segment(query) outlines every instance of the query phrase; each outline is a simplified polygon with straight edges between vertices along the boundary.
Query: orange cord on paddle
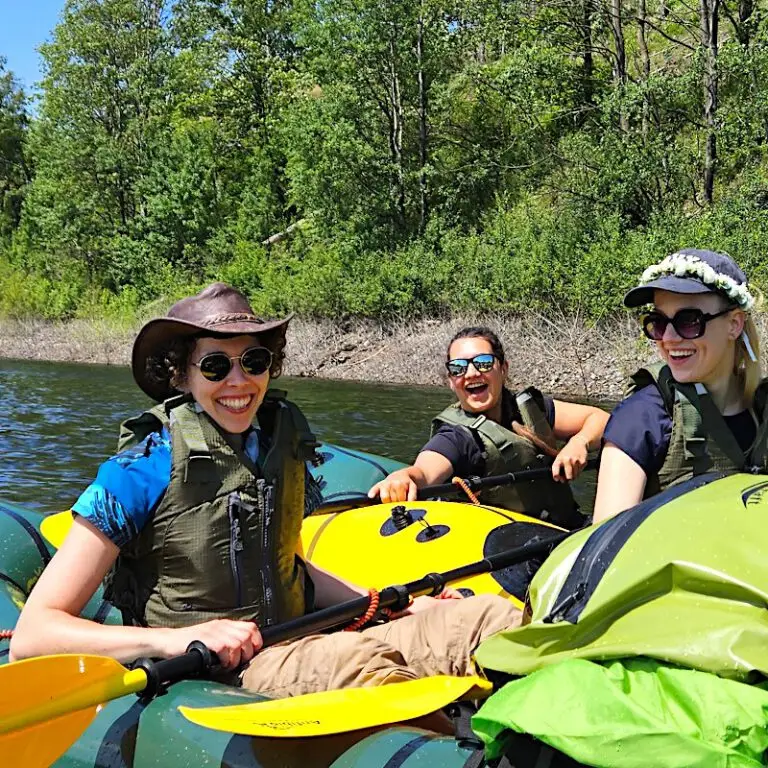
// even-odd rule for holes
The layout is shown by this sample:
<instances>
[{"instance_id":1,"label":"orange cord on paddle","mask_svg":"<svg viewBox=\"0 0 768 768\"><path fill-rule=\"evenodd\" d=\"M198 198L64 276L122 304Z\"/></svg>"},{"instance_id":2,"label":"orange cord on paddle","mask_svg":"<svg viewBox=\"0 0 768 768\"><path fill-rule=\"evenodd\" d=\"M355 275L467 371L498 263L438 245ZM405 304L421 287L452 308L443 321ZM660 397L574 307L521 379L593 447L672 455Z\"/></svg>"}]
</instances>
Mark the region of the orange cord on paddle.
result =
<instances>
[{"instance_id":1,"label":"orange cord on paddle","mask_svg":"<svg viewBox=\"0 0 768 768\"><path fill-rule=\"evenodd\" d=\"M369 605L364 615L360 617L344 628L344 631L356 631L366 625L374 616L378 609L380 598L378 590L371 588L369 591Z\"/></svg>"},{"instance_id":2,"label":"orange cord on paddle","mask_svg":"<svg viewBox=\"0 0 768 768\"><path fill-rule=\"evenodd\" d=\"M364 615L359 618L343 629L346 631L356 631L364 626L373 619L377 612L389 620L393 617L394 613L392 609L385 607L378 610L380 599L379 592L375 589L371 588L369 591L369 605ZM413 595L408 595L408 604L405 608L409 608L413 604L414 600Z\"/></svg>"},{"instance_id":3,"label":"orange cord on paddle","mask_svg":"<svg viewBox=\"0 0 768 768\"><path fill-rule=\"evenodd\" d=\"M459 486L466 494L472 503L476 505L480 505L480 501L476 494L471 490L469 486L465 480L459 477L453 477L451 482Z\"/></svg>"},{"instance_id":4,"label":"orange cord on paddle","mask_svg":"<svg viewBox=\"0 0 768 768\"><path fill-rule=\"evenodd\" d=\"M11 639L15 630L0 630L0 640Z\"/></svg>"}]
</instances>

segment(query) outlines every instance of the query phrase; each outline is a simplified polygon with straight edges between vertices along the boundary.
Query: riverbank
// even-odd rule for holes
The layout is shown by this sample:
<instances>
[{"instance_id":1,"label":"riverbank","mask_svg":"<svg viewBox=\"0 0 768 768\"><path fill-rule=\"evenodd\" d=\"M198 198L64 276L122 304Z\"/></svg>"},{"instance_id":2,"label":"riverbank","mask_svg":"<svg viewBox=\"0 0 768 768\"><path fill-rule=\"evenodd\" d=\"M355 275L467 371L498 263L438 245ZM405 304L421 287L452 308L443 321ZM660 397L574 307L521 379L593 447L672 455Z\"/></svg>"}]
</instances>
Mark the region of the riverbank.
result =
<instances>
[{"instance_id":1,"label":"riverbank","mask_svg":"<svg viewBox=\"0 0 768 768\"><path fill-rule=\"evenodd\" d=\"M595 399L620 399L626 378L641 363L655 358L651 344L642 337L635 320L628 315L594 324L579 317L509 317L488 315L480 317L463 316L448 320L429 319L386 325L360 321L338 322L296 319L290 325L285 375L418 385L442 385L445 345L457 329L466 325L485 324L499 331L509 359L509 381L512 389L534 384L546 392ZM23 320L0 320L0 357L122 365L129 365L132 342L139 326L118 326L108 321L80 320L63 323ZM764 314L756 318L764 339L768 328Z\"/></svg>"}]
</instances>

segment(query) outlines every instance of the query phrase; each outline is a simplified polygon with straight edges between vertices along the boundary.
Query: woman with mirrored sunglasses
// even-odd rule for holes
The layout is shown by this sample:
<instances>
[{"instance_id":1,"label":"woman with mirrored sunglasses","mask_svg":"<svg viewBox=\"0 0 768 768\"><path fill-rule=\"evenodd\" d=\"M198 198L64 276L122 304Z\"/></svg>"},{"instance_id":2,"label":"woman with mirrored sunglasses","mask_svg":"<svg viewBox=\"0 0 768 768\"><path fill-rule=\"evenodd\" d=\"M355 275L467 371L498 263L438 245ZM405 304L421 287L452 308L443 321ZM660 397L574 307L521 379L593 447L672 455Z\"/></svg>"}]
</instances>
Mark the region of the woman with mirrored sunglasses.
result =
<instances>
[{"instance_id":1,"label":"woman with mirrored sunglasses","mask_svg":"<svg viewBox=\"0 0 768 768\"><path fill-rule=\"evenodd\" d=\"M399 620L354 632L314 635L261 650L260 626L279 624L314 610L369 593L303 560L300 532L303 516L315 503L305 461L314 458L314 439L301 412L280 393L266 388L281 369L288 319L267 322L255 316L245 296L221 282L173 305L166 316L149 322L141 329L133 348L133 373L138 384L158 405L123 425L119 453L101 466L97 477L72 507L76 515L73 528L30 594L15 630L11 648L12 658L71 652L107 654L127 662L139 656L168 657L183 653L192 641L200 640L216 653L230 681L266 695L287 696L323 690L411 680L427 675L472 673L472 651L485 637L520 623L520 613L509 601L491 594L466 599L450 588L437 597L418 597ZM78 617L106 575L105 597L121 610L125 626L107 626ZM438 717L430 724L445 726Z\"/></svg>"},{"instance_id":2,"label":"woman with mirrored sunglasses","mask_svg":"<svg viewBox=\"0 0 768 768\"><path fill-rule=\"evenodd\" d=\"M601 521L680 481L711 470L766 469L767 425L765 415L766 387L761 381L758 334L751 313L756 301L748 287L746 275L727 254L695 249L684 249L649 267L643 274L641 284L628 292L623 302L629 307L652 306L641 317L642 332L655 343L660 362L643 367L632 377L629 396L615 409L605 430L594 517Z\"/></svg>"},{"instance_id":3,"label":"woman with mirrored sunglasses","mask_svg":"<svg viewBox=\"0 0 768 768\"><path fill-rule=\"evenodd\" d=\"M453 477L493 475L552 465L552 477L535 482L502 486L481 492L483 502L549 520L569 528L581 526L584 520L565 481L575 478L586 464L589 448L598 446L608 414L597 408L551 399L532 387L515 395L504 386L508 365L501 342L491 329L482 326L462 328L449 342L446 363L449 385L459 401L444 410L433 420L431 438L421 451L412 466L399 470L371 488L369 497L380 496L383 501L415 500L418 487L442 482ZM567 441L560 451L556 446L556 440Z\"/></svg>"}]
</instances>

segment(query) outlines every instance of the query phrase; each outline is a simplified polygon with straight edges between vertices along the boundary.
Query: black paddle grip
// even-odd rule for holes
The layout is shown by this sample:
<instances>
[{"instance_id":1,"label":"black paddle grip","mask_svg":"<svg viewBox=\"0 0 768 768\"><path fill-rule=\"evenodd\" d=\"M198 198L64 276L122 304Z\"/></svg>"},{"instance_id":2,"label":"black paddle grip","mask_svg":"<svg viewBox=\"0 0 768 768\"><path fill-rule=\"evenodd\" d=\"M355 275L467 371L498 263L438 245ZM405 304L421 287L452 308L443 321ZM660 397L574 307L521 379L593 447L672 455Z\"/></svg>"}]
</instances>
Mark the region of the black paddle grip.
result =
<instances>
[{"instance_id":1,"label":"black paddle grip","mask_svg":"<svg viewBox=\"0 0 768 768\"><path fill-rule=\"evenodd\" d=\"M139 658L132 665L132 669L142 669L147 677L147 685L139 694L140 698L148 700L153 698L163 691L165 686L183 679L195 678L207 672L213 667L218 665L218 657L200 641L194 641L188 646L186 654L159 661L155 661L149 658Z\"/></svg>"},{"instance_id":2,"label":"black paddle grip","mask_svg":"<svg viewBox=\"0 0 768 768\"><path fill-rule=\"evenodd\" d=\"M432 589L428 594L432 596L437 596L445 589L446 583L442 573L432 572L425 575L424 579L427 581L432 583Z\"/></svg>"},{"instance_id":3,"label":"black paddle grip","mask_svg":"<svg viewBox=\"0 0 768 768\"><path fill-rule=\"evenodd\" d=\"M389 588L395 591L397 597L397 601L388 607L392 610L396 612L404 610L409 606L410 600L410 593L405 585L393 585Z\"/></svg>"}]
</instances>

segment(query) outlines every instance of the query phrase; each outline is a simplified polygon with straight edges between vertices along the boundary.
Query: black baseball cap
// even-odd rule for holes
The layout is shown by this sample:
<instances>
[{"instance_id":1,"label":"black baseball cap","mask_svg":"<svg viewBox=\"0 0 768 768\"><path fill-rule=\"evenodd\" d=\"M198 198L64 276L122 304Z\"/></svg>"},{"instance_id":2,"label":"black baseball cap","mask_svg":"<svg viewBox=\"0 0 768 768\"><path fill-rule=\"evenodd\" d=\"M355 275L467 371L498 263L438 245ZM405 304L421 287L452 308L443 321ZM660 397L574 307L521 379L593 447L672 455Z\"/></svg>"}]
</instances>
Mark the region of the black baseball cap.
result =
<instances>
[{"instance_id":1,"label":"black baseball cap","mask_svg":"<svg viewBox=\"0 0 768 768\"><path fill-rule=\"evenodd\" d=\"M744 273L728 254L701 249L685 248L667 257L658 264L648 268L644 274L649 276L649 280L630 290L624 297L624 304L628 307L636 307L652 303L654 290L663 290L683 294L699 294L711 292L720 293L737 305L743 303L728 292L727 286L718 286L717 278L729 278L737 285L747 287L747 279ZM697 274L697 271L710 272L705 269L697 269L697 261L701 262L715 272L714 279L705 281L708 275ZM691 267L686 271L686 264Z\"/></svg>"}]
</instances>

